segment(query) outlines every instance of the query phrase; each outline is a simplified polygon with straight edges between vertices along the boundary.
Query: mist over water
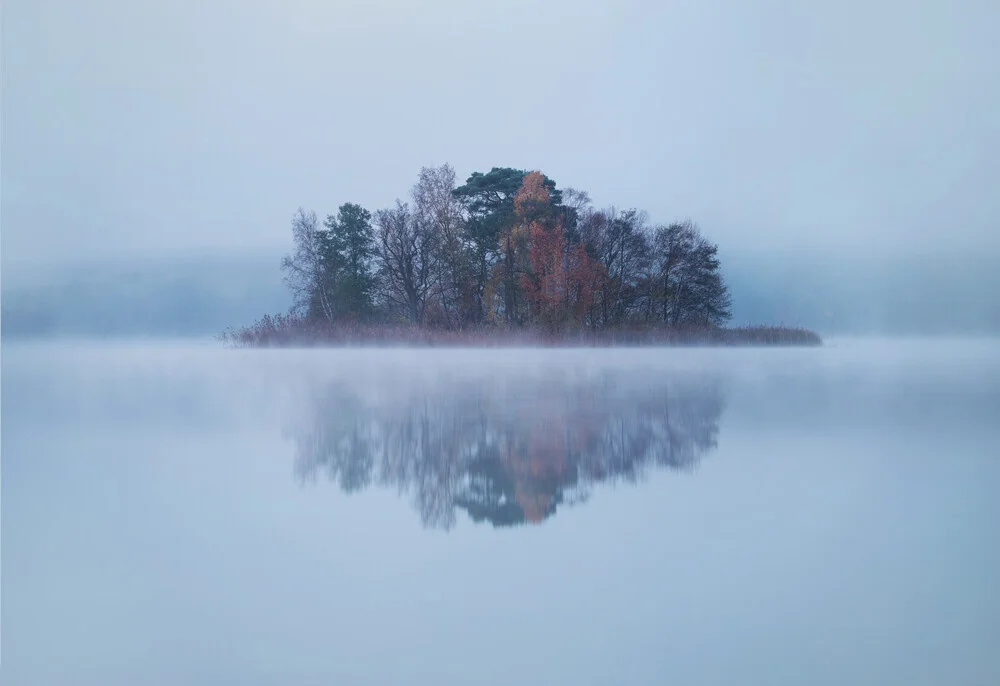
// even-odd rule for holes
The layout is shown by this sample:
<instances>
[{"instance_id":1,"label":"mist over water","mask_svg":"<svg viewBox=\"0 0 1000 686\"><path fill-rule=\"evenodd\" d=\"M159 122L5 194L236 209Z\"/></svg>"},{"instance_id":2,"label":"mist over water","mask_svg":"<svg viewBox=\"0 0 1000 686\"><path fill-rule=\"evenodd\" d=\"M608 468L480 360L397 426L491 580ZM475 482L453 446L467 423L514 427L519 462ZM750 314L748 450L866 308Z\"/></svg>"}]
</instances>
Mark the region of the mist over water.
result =
<instances>
[{"instance_id":1,"label":"mist over water","mask_svg":"<svg viewBox=\"0 0 1000 686\"><path fill-rule=\"evenodd\" d=\"M272 686L279 684L656 684L988 686L1000 685L1000 123L1000 2L661 2L422 2L25 0L1 5L0 394L2 473L0 684ZM826 340L819 349L403 350L225 350L214 337L300 305L326 321L418 322L428 333L490 321L531 331L558 324L613 330L710 322L811 329Z\"/></svg>"},{"instance_id":2,"label":"mist over water","mask_svg":"<svg viewBox=\"0 0 1000 686\"><path fill-rule=\"evenodd\" d=\"M184 342L5 344L3 352L3 678L6 683L506 683L514 673L544 683L993 684L1000 680L1000 602L994 588L1000 569L1000 459L1000 341L835 339L818 349L399 350L227 350Z\"/></svg>"},{"instance_id":3,"label":"mist over water","mask_svg":"<svg viewBox=\"0 0 1000 686\"><path fill-rule=\"evenodd\" d=\"M985 250L974 257L941 256L867 259L862 255L832 257L822 252L735 251L722 244L723 274L733 296L733 325L777 323L810 328L826 336L975 335L1000 335L1000 258ZM1 295L4 339L91 338L214 336L227 328L248 325L266 313L286 312L292 301L277 264L289 248L280 244L270 251L224 255L197 255L136 261L105 261L44 269L3 262Z\"/></svg>"}]
</instances>

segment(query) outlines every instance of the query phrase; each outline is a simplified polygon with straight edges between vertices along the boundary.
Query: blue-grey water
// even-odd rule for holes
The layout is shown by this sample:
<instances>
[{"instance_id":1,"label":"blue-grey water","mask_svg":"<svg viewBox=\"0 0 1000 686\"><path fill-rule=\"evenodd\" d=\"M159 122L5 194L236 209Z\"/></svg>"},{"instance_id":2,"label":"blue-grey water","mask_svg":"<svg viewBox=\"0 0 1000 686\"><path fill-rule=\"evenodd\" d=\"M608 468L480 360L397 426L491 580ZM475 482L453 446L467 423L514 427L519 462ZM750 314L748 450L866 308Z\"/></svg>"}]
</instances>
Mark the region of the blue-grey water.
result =
<instances>
[{"instance_id":1,"label":"blue-grey water","mask_svg":"<svg viewBox=\"0 0 1000 686\"><path fill-rule=\"evenodd\" d=\"M2 353L2 572L0 680L6 684L640 684L999 684L1000 671L1000 342L985 340L843 340L815 349L233 351L187 343L5 343Z\"/></svg>"}]
</instances>

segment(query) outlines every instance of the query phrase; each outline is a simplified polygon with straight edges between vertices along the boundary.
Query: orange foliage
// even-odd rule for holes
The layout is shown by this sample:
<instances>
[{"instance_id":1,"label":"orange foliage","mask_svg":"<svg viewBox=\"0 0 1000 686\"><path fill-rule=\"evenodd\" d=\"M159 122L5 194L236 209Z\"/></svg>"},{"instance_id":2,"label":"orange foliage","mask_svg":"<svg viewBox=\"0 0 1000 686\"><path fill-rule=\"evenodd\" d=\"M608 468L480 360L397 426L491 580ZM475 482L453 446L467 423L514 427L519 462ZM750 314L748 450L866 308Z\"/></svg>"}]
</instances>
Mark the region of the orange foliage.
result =
<instances>
[{"instance_id":1,"label":"orange foliage","mask_svg":"<svg viewBox=\"0 0 1000 686\"><path fill-rule=\"evenodd\" d=\"M544 184L545 178L539 171L534 171L525 175L520 188L517 193L514 200L515 212L521 223L526 223L536 218L538 214L546 208L550 199L549 191Z\"/></svg>"},{"instance_id":2,"label":"orange foliage","mask_svg":"<svg viewBox=\"0 0 1000 686\"><path fill-rule=\"evenodd\" d=\"M530 226L528 259L530 274L522 274L521 285L530 304L534 315L550 317L556 314L566 299L566 278L563 262L565 243L562 227L558 225L549 231L538 222L532 222Z\"/></svg>"},{"instance_id":3,"label":"orange foliage","mask_svg":"<svg viewBox=\"0 0 1000 686\"><path fill-rule=\"evenodd\" d=\"M545 177L535 170L525 176L514 201L516 217L515 227L512 231L522 240L526 234L528 245L526 259L522 252L518 262L523 265L519 284L524 293L534 318L545 323L555 324L569 315L580 321L591 308L597 293L607 275L602 263L588 256L582 244L567 247L563 226L543 221L551 197L545 185Z\"/></svg>"}]
</instances>

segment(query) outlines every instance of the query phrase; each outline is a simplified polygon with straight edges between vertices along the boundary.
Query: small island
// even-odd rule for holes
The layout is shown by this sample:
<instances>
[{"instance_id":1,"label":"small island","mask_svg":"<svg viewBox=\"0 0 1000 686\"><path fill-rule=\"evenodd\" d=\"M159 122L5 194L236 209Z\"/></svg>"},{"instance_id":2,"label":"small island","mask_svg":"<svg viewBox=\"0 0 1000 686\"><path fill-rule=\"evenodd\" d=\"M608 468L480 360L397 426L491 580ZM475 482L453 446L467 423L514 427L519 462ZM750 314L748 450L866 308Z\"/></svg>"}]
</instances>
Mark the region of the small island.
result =
<instances>
[{"instance_id":1,"label":"small island","mask_svg":"<svg viewBox=\"0 0 1000 686\"><path fill-rule=\"evenodd\" d=\"M294 301L289 313L266 316L249 326L226 330L219 339L234 347L354 345L440 345L473 346L538 345L582 346L633 345L819 345L821 337L809 330L779 326L726 327L731 315L731 298L721 272L718 250L692 221L653 225L644 211L594 208L586 191L560 188L541 172L495 167L487 173L475 172L459 187L452 167L422 168L409 200L372 213L357 204L345 203L321 224L315 212L300 208L291 220L295 251L280 263Z\"/></svg>"}]
</instances>

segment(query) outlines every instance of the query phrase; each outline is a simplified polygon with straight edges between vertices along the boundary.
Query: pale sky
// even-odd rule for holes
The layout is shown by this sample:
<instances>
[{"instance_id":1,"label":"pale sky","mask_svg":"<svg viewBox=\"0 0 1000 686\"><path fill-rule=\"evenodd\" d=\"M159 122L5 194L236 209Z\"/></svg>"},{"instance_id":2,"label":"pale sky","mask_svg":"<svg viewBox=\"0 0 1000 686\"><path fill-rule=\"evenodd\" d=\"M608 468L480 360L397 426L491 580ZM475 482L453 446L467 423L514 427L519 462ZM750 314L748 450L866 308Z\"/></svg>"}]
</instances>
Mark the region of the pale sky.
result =
<instances>
[{"instance_id":1,"label":"pale sky","mask_svg":"<svg viewBox=\"0 0 1000 686\"><path fill-rule=\"evenodd\" d=\"M598 204L642 207L658 222L691 217L724 248L930 253L940 251L1000 254L1000 8L996 0L887 0L814 3L727 0L502 2L382 0L349 3L320 0L5 0L3 7L2 255L4 267L61 259L172 255L211 250L287 250L290 217L300 204L325 216L346 200L375 209L407 195L420 167L450 162L461 177L496 165L540 169L565 187L586 189Z\"/></svg>"}]
</instances>

